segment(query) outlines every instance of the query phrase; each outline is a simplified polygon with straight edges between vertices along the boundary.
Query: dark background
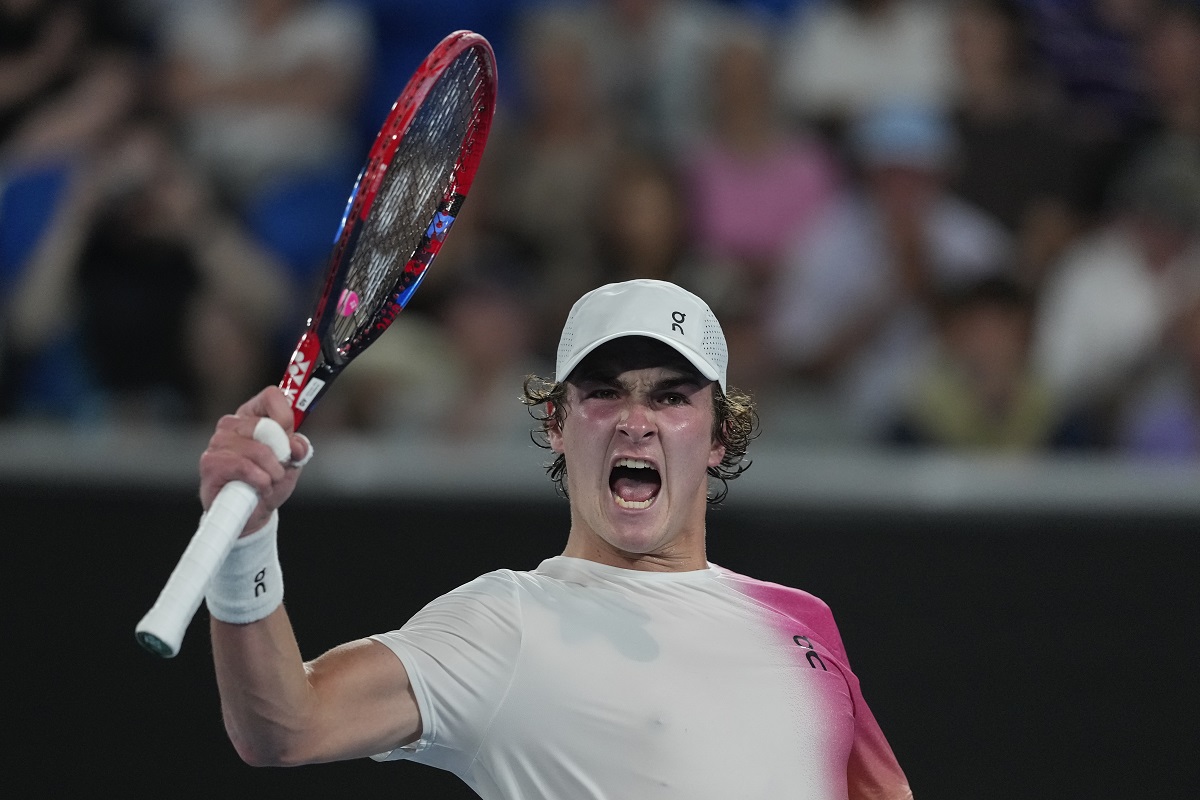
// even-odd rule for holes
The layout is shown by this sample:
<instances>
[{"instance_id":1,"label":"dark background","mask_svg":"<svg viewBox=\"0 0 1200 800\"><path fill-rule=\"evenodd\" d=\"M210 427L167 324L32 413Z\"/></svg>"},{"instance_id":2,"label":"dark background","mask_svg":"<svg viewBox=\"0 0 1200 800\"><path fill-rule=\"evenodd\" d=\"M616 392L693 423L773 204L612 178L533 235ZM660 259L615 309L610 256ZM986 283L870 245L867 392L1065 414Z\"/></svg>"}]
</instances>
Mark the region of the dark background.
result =
<instances>
[{"instance_id":1,"label":"dark background","mask_svg":"<svg viewBox=\"0 0 1200 800\"><path fill-rule=\"evenodd\" d=\"M869 701L920 800L947 798L1194 798L1200 772L1196 725L1200 627L1198 515L1175 513L881 511L737 503L736 485L727 506L709 515L710 559L731 569L807 589L831 604ZM28 795L128 796L296 798L324 796L472 798L457 778L419 765L363 761L288 769L253 769L240 763L222 730L202 608L177 658L163 661L139 648L132 635L193 531L199 510L194 490L130 489L0 481L0 507L5 508L7 658L18 663L7 700L7 784L29 786ZM289 606L306 658L343 641L396 627L434 596L495 567L530 568L562 548L567 506L547 489L545 501L386 498L352 499L299 493L285 510L281 546Z\"/></svg>"}]
</instances>

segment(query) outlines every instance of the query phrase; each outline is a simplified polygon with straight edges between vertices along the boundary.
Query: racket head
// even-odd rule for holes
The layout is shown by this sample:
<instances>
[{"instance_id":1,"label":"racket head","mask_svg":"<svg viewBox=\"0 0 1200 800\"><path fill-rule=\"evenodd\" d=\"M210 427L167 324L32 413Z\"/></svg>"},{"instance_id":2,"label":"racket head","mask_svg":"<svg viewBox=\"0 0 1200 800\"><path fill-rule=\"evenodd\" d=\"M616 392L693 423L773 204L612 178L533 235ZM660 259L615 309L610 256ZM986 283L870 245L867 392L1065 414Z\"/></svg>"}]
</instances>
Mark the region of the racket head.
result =
<instances>
[{"instance_id":1,"label":"racket head","mask_svg":"<svg viewBox=\"0 0 1200 800\"><path fill-rule=\"evenodd\" d=\"M472 186L490 131L496 103L496 68L493 48L482 35L461 29L444 38L419 65L387 115L356 179L337 230L325 278L305 330L279 384L292 404L297 429L338 373L386 330L411 299L440 249Z\"/></svg>"}]
</instances>

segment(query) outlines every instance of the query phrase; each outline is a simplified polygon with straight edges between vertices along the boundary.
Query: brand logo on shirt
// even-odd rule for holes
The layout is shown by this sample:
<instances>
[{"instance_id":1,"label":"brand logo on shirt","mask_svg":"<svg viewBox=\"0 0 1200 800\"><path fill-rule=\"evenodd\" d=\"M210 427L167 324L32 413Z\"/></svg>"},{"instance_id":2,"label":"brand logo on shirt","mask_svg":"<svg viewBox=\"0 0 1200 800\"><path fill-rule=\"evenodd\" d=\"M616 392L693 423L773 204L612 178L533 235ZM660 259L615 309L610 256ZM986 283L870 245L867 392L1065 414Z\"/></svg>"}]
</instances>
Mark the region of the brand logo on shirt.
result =
<instances>
[{"instance_id":1,"label":"brand logo on shirt","mask_svg":"<svg viewBox=\"0 0 1200 800\"><path fill-rule=\"evenodd\" d=\"M807 636L801 635L794 635L793 640L796 645L806 650L805 656L811 668L815 669L819 666L823 671L829 671L810 640Z\"/></svg>"}]
</instances>

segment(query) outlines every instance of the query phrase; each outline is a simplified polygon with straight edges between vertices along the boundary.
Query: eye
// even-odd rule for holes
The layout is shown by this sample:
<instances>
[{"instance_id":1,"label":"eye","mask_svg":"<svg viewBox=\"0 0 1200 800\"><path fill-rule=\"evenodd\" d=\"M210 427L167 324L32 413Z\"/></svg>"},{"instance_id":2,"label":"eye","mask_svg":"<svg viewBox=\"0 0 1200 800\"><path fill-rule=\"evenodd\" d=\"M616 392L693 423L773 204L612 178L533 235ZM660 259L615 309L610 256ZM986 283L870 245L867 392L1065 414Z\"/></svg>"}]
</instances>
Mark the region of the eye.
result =
<instances>
[{"instance_id":1,"label":"eye","mask_svg":"<svg viewBox=\"0 0 1200 800\"><path fill-rule=\"evenodd\" d=\"M588 392L586 396L589 398L602 399L612 399L616 397L616 391L609 387L598 387Z\"/></svg>"},{"instance_id":2,"label":"eye","mask_svg":"<svg viewBox=\"0 0 1200 800\"><path fill-rule=\"evenodd\" d=\"M688 403L688 398L681 393L675 392L668 392L662 396L661 402L665 405L673 406L678 405L684 405Z\"/></svg>"}]
</instances>

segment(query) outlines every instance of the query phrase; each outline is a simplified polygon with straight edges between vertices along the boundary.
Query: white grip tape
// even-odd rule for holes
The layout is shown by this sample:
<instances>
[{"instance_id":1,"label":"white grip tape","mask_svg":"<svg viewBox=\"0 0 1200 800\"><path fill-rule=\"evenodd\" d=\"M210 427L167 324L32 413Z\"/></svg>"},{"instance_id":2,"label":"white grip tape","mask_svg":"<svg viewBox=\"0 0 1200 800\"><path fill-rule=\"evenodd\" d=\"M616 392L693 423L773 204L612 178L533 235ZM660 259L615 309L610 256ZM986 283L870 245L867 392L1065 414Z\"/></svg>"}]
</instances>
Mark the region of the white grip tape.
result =
<instances>
[{"instance_id":1,"label":"white grip tape","mask_svg":"<svg viewBox=\"0 0 1200 800\"><path fill-rule=\"evenodd\" d=\"M199 607L210 579L223 562L256 506L258 498L252 487L242 481L231 481L222 488L205 515L153 606L137 625L135 632L138 641L149 650L164 657L173 657L179 652L184 634ZM254 438L270 447L282 463L290 459L290 446L287 435L279 424L267 418L263 418L255 425Z\"/></svg>"}]
</instances>

